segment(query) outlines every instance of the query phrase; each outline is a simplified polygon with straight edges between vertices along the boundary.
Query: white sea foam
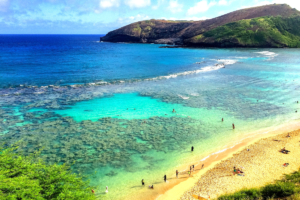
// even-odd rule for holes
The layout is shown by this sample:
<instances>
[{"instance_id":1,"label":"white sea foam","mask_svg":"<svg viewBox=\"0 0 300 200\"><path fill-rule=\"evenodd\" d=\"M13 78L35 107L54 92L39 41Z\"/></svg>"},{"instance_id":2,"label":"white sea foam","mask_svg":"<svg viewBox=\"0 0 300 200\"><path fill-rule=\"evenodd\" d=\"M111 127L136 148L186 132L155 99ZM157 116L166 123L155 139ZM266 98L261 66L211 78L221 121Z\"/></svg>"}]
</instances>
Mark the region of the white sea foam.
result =
<instances>
[{"instance_id":1,"label":"white sea foam","mask_svg":"<svg viewBox=\"0 0 300 200\"><path fill-rule=\"evenodd\" d=\"M238 61L236 60L227 59L223 59L221 60L216 60L220 63L217 64L231 65L236 63Z\"/></svg>"},{"instance_id":2,"label":"white sea foam","mask_svg":"<svg viewBox=\"0 0 300 200\"><path fill-rule=\"evenodd\" d=\"M185 96L179 95L178 96L185 100L189 99L190 98Z\"/></svg>"},{"instance_id":3,"label":"white sea foam","mask_svg":"<svg viewBox=\"0 0 300 200\"><path fill-rule=\"evenodd\" d=\"M261 54L267 56L273 57L279 55L273 52L267 51L263 51L261 52L257 52L255 53Z\"/></svg>"},{"instance_id":4,"label":"white sea foam","mask_svg":"<svg viewBox=\"0 0 300 200\"><path fill-rule=\"evenodd\" d=\"M192 93L189 95L194 96L199 96L199 94L197 93Z\"/></svg>"},{"instance_id":5,"label":"white sea foam","mask_svg":"<svg viewBox=\"0 0 300 200\"><path fill-rule=\"evenodd\" d=\"M225 148L225 149L218 151L212 154L213 155L221 153L229 149L230 148Z\"/></svg>"},{"instance_id":6,"label":"white sea foam","mask_svg":"<svg viewBox=\"0 0 300 200\"><path fill-rule=\"evenodd\" d=\"M34 94L43 94L45 92L34 92Z\"/></svg>"},{"instance_id":7,"label":"white sea foam","mask_svg":"<svg viewBox=\"0 0 300 200\"><path fill-rule=\"evenodd\" d=\"M225 67L227 65L235 64L238 61L234 60L225 59L221 60L217 60L213 59L218 62L213 66L207 66L196 70L181 72L164 76L160 76L152 78L142 79L129 81L130 82L149 81L153 81L165 79L176 78L179 76L183 76L200 73L218 70ZM27 86L25 87L32 88L51 88L70 87L74 88L86 86L98 86L114 84L121 84L127 82L127 81L121 80L117 80L119 81L115 81L109 82L103 81L93 82L85 84L76 84L64 86L56 86L52 85L37 87L39 86ZM23 85L20 85L20 87L23 87ZM190 98L188 97L182 97L185 98ZM194 96L198 96L196 95L191 95Z\"/></svg>"},{"instance_id":8,"label":"white sea foam","mask_svg":"<svg viewBox=\"0 0 300 200\"><path fill-rule=\"evenodd\" d=\"M237 57L235 58L242 59L248 59L250 57Z\"/></svg>"},{"instance_id":9,"label":"white sea foam","mask_svg":"<svg viewBox=\"0 0 300 200\"><path fill-rule=\"evenodd\" d=\"M206 157L199 161L204 161L211 156L208 156Z\"/></svg>"}]
</instances>

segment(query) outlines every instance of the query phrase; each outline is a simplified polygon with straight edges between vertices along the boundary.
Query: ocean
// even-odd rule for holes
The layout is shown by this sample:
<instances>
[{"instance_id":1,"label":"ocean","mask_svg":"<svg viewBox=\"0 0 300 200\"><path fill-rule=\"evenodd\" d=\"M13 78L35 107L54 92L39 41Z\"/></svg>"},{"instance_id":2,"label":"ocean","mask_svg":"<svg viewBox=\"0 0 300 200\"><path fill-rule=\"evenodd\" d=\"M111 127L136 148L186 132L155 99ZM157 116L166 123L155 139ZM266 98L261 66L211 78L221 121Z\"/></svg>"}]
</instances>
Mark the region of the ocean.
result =
<instances>
[{"instance_id":1,"label":"ocean","mask_svg":"<svg viewBox=\"0 0 300 200\"><path fill-rule=\"evenodd\" d=\"M19 151L26 155L43 148L41 155L47 163L69 164L74 172L87 176L95 189L99 198L108 199L133 199L137 194L148 192L147 186L152 184L156 188L164 184L163 175L174 179L176 169L183 169L191 164L202 164L210 154L229 148L243 138L259 133L263 134L285 124L299 121L300 67L300 49L272 49L158 48L165 45L151 44L135 44L98 42L101 35L0 35L0 141L9 145L19 142ZM145 180L146 187L141 186L141 179ZM105 193L105 186L109 187L109 192ZM195 150L191 152L192 145ZM231 124L235 125L234 131Z\"/></svg>"}]
</instances>

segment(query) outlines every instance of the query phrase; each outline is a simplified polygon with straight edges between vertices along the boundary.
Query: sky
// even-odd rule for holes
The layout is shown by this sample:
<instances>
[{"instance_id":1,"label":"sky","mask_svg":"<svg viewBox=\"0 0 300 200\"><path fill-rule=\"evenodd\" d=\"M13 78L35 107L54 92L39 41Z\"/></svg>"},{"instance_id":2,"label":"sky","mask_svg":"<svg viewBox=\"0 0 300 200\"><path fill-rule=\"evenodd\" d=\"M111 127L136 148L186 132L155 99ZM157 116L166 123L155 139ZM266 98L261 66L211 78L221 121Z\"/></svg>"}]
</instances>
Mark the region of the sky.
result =
<instances>
[{"instance_id":1,"label":"sky","mask_svg":"<svg viewBox=\"0 0 300 200\"><path fill-rule=\"evenodd\" d=\"M131 23L138 21L150 19L185 20L200 20L212 18L240 9L256 6L278 3L287 3L292 7L300 10L300 0L0 0L0 34L105 34L111 31Z\"/></svg>"}]
</instances>

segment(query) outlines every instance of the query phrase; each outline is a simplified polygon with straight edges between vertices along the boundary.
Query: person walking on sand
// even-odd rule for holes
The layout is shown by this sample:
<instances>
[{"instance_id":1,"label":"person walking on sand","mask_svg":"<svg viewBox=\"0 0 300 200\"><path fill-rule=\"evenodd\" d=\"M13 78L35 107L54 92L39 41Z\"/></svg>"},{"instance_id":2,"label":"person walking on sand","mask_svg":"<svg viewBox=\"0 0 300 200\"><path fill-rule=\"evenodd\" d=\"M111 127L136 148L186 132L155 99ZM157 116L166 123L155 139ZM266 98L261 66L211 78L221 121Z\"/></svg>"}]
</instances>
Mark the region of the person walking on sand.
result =
<instances>
[{"instance_id":1,"label":"person walking on sand","mask_svg":"<svg viewBox=\"0 0 300 200\"><path fill-rule=\"evenodd\" d=\"M144 186L145 182L144 184L144 179L142 179L141 183L142 181L142 186Z\"/></svg>"},{"instance_id":2,"label":"person walking on sand","mask_svg":"<svg viewBox=\"0 0 300 200\"><path fill-rule=\"evenodd\" d=\"M194 147L192 145L191 149L192 153L194 151Z\"/></svg>"},{"instance_id":3,"label":"person walking on sand","mask_svg":"<svg viewBox=\"0 0 300 200\"><path fill-rule=\"evenodd\" d=\"M233 122L232 126L234 130L235 128L235 126Z\"/></svg>"},{"instance_id":4,"label":"person walking on sand","mask_svg":"<svg viewBox=\"0 0 300 200\"><path fill-rule=\"evenodd\" d=\"M204 165L203 163L201 169L203 169Z\"/></svg>"},{"instance_id":5,"label":"person walking on sand","mask_svg":"<svg viewBox=\"0 0 300 200\"><path fill-rule=\"evenodd\" d=\"M179 174L178 170L176 170L176 176L178 179L178 174Z\"/></svg>"},{"instance_id":6,"label":"person walking on sand","mask_svg":"<svg viewBox=\"0 0 300 200\"><path fill-rule=\"evenodd\" d=\"M190 178L191 172L191 171L188 171L189 176Z\"/></svg>"},{"instance_id":7,"label":"person walking on sand","mask_svg":"<svg viewBox=\"0 0 300 200\"><path fill-rule=\"evenodd\" d=\"M194 172L195 171L194 166L195 165L192 165L193 171Z\"/></svg>"},{"instance_id":8,"label":"person walking on sand","mask_svg":"<svg viewBox=\"0 0 300 200\"><path fill-rule=\"evenodd\" d=\"M164 175L164 176L164 180L166 183L167 179L166 175Z\"/></svg>"}]
</instances>

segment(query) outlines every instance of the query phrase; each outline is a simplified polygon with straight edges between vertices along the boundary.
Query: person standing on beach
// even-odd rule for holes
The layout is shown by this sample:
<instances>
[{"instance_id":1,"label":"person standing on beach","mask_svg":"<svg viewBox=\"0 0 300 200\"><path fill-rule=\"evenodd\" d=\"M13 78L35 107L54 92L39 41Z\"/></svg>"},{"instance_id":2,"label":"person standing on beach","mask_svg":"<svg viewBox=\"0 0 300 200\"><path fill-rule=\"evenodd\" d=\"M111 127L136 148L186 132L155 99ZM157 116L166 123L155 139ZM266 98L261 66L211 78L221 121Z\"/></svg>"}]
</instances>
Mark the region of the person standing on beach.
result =
<instances>
[{"instance_id":1,"label":"person standing on beach","mask_svg":"<svg viewBox=\"0 0 300 200\"><path fill-rule=\"evenodd\" d=\"M167 179L166 175L164 175L164 176L164 180L166 183Z\"/></svg>"},{"instance_id":2,"label":"person standing on beach","mask_svg":"<svg viewBox=\"0 0 300 200\"><path fill-rule=\"evenodd\" d=\"M176 176L178 179L178 174L179 174L178 170L176 170Z\"/></svg>"},{"instance_id":3,"label":"person standing on beach","mask_svg":"<svg viewBox=\"0 0 300 200\"><path fill-rule=\"evenodd\" d=\"M194 172L195 171L194 166L195 165L192 165L193 171Z\"/></svg>"},{"instance_id":4,"label":"person standing on beach","mask_svg":"<svg viewBox=\"0 0 300 200\"><path fill-rule=\"evenodd\" d=\"M191 172L191 171L188 171L189 176L190 178Z\"/></svg>"},{"instance_id":5,"label":"person standing on beach","mask_svg":"<svg viewBox=\"0 0 300 200\"><path fill-rule=\"evenodd\" d=\"M194 151L194 147L192 145L191 149L192 153Z\"/></svg>"},{"instance_id":6,"label":"person standing on beach","mask_svg":"<svg viewBox=\"0 0 300 200\"><path fill-rule=\"evenodd\" d=\"M141 180L143 181L141 181L143 186L144 186L144 179Z\"/></svg>"},{"instance_id":7,"label":"person standing on beach","mask_svg":"<svg viewBox=\"0 0 300 200\"><path fill-rule=\"evenodd\" d=\"M203 169L204 165L203 163L201 169Z\"/></svg>"},{"instance_id":8,"label":"person standing on beach","mask_svg":"<svg viewBox=\"0 0 300 200\"><path fill-rule=\"evenodd\" d=\"M232 126L234 130L235 128L235 126L233 122Z\"/></svg>"}]
</instances>

